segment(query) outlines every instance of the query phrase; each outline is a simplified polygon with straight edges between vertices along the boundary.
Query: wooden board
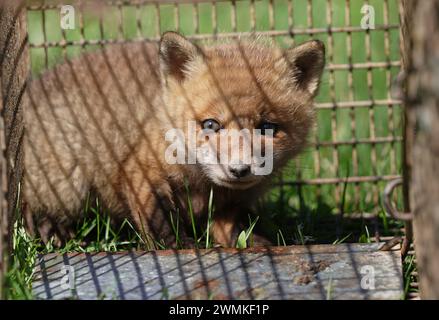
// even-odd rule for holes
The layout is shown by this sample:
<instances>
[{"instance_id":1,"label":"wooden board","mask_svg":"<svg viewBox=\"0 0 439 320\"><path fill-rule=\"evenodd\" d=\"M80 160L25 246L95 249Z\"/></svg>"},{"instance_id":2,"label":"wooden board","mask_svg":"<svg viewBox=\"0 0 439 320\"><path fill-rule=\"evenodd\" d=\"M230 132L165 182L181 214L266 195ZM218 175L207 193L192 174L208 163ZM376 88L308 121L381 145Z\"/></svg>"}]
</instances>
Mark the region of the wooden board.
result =
<instances>
[{"instance_id":1,"label":"wooden board","mask_svg":"<svg viewBox=\"0 0 439 320\"><path fill-rule=\"evenodd\" d=\"M70 298L83 299L402 299L403 289L401 258L399 251L378 251L380 244L343 244L338 245L293 246L287 247L255 248L243 250L231 249L185 250L174 251L170 250L150 252L98 253L49 254L39 257L33 283L33 292L38 299L66 299Z\"/></svg>"}]
</instances>

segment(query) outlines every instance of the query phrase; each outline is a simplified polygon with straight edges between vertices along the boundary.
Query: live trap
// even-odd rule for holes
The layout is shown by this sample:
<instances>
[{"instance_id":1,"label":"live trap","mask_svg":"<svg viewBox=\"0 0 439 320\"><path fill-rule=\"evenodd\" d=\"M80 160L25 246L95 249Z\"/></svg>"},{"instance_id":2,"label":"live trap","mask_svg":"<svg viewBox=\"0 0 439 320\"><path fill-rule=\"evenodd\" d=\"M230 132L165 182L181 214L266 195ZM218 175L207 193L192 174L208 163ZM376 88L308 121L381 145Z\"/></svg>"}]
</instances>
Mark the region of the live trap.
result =
<instances>
[{"instance_id":1,"label":"live trap","mask_svg":"<svg viewBox=\"0 0 439 320\"><path fill-rule=\"evenodd\" d=\"M394 212L392 201L405 206L402 190L392 196L393 189L385 188L386 184L401 182L404 164L403 153L403 126L404 112L398 93L398 75L402 69L400 16L404 7L399 0L273 0L201 1L142 0L65 1L36 0L23 3L23 7L13 6L14 11L3 10L1 43L9 54L2 54L3 127L6 133L2 163L3 203L2 230L6 235L13 225L13 213L17 199L16 187L21 175L20 138L22 134L20 100L28 74L35 76L68 58L115 43L142 41L158 41L163 31L176 30L197 42L242 36L264 35L271 38L283 48L312 39L319 39L325 43L327 51L327 65L317 102L317 126L312 135L312 146L288 166L260 206L280 228L277 235L278 245L289 244L301 245L296 247L237 250L233 249L145 253L140 252L45 255L38 261L33 290L37 298L95 297L140 298L335 298L400 298L403 293L401 242L398 237L404 237L404 224L388 215L386 211ZM78 269L75 289L60 285L66 265ZM362 280L369 267L374 268L376 289L362 288ZM410 254L407 241L403 246L403 255ZM267 275L267 279L260 279L261 272ZM3 238L3 247L7 246L7 238ZM381 202L384 190L386 201ZM409 236L412 230L407 222Z\"/></svg>"}]
</instances>

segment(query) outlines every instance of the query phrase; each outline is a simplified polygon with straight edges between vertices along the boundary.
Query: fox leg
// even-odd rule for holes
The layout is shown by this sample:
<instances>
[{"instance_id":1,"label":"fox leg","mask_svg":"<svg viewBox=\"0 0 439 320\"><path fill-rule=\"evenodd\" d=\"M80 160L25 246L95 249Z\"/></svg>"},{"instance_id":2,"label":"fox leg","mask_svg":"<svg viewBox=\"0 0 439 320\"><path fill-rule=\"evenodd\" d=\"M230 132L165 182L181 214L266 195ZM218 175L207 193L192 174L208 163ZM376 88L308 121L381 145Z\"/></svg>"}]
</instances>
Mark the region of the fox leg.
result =
<instances>
[{"instance_id":1,"label":"fox leg","mask_svg":"<svg viewBox=\"0 0 439 320\"><path fill-rule=\"evenodd\" d=\"M239 218L241 213L250 211L248 209L238 208L228 209L226 214L218 215L214 218L214 223L211 230L211 233L216 243L221 246L226 247L235 247L237 239L240 231L246 230L248 226L241 222ZM251 241L250 241L253 246L268 246L272 245L271 241L264 237L264 236L257 233L253 232L251 236Z\"/></svg>"},{"instance_id":2,"label":"fox leg","mask_svg":"<svg viewBox=\"0 0 439 320\"><path fill-rule=\"evenodd\" d=\"M75 235L74 231L71 225L65 222L60 221L54 217L50 217L49 215L41 213L33 214L28 205L24 200L23 202L21 211L25 229L32 238L39 238L45 245L52 241L53 247L61 247L71 239L73 239Z\"/></svg>"},{"instance_id":3,"label":"fox leg","mask_svg":"<svg viewBox=\"0 0 439 320\"><path fill-rule=\"evenodd\" d=\"M52 218L46 215L43 215L36 218L31 221L27 216L25 222L26 229L32 238L38 238L45 244L51 243L55 247L60 248L66 244L69 240L74 238L75 234L74 230L71 225L60 222L56 218Z\"/></svg>"},{"instance_id":4,"label":"fox leg","mask_svg":"<svg viewBox=\"0 0 439 320\"><path fill-rule=\"evenodd\" d=\"M159 184L154 183L136 174L130 181L125 182L123 188L125 197L130 210L131 217L135 224L143 239L149 248L156 248L161 246L156 244L164 243L166 248L175 248L179 245L187 247L188 242L183 229L177 219L172 201L170 188L165 184L158 188ZM175 233L178 232L178 239ZM179 226L178 231L175 229Z\"/></svg>"},{"instance_id":5,"label":"fox leg","mask_svg":"<svg viewBox=\"0 0 439 320\"><path fill-rule=\"evenodd\" d=\"M214 222L212 226L211 233L215 243L221 246L226 247L235 247L236 241L238 235L239 229L238 230L239 224L235 214L235 210L232 211L225 214L214 216Z\"/></svg>"}]
</instances>

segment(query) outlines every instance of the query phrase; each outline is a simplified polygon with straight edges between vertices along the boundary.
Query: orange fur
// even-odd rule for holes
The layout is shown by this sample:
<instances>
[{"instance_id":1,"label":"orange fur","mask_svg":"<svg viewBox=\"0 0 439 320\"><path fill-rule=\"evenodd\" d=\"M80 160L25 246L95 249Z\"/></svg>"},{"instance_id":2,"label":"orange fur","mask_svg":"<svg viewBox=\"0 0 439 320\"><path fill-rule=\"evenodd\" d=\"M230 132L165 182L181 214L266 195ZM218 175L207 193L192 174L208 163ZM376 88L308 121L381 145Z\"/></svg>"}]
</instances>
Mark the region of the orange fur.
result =
<instances>
[{"instance_id":1,"label":"orange fur","mask_svg":"<svg viewBox=\"0 0 439 320\"><path fill-rule=\"evenodd\" d=\"M183 222L188 225L186 181L190 191L194 213L199 220L205 218L210 191L213 187L215 208L213 238L225 247L233 245L239 216L269 184L269 177L250 177L248 185L237 182L223 185L215 180L224 167L195 164L170 165L163 159L168 144L164 138L166 130L173 128L186 129L188 121L218 120L225 129L242 128L255 129L263 119L278 124L279 130L273 139L274 151L274 174L289 160L302 150L314 121L313 99L317 90L324 64L324 48L320 42L312 41L284 51L276 47L243 40L200 48L176 33L165 33L159 46L145 43L113 45L101 51L90 53L57 66L31 82L23 99L25 124L24 151L24 175L23 192L27 210L45 239L54 231L61 230L79 218L81 206L89 191L94 190L115 217L130 217L146 238L151 237L171 245L176 242L169 224L169 213L178 211ZM62 238L67 232L57 232Z\"/></svg>"}]
</instances>

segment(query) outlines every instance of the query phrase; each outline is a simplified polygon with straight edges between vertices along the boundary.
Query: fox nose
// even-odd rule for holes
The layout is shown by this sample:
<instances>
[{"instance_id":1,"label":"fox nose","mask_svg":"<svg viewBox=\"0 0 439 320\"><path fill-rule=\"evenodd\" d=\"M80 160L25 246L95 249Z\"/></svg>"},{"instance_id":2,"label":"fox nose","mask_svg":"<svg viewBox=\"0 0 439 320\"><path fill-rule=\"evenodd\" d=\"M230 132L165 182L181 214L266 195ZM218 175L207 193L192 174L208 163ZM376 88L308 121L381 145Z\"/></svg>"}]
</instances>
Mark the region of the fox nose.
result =
<instances>
[{"instance_id":1,"label":"fox nose","mask_svg":"<svg viewBox=\"0 0 439 320\"><path fill-rule=\"evenodd\" d=\"M229 166L229 170L233 176L234 176L237 178L241 178L247 176L250 172L250 165L243 164L240 164L236 165L231 165Z\"/></svg>"}]
</instances>

